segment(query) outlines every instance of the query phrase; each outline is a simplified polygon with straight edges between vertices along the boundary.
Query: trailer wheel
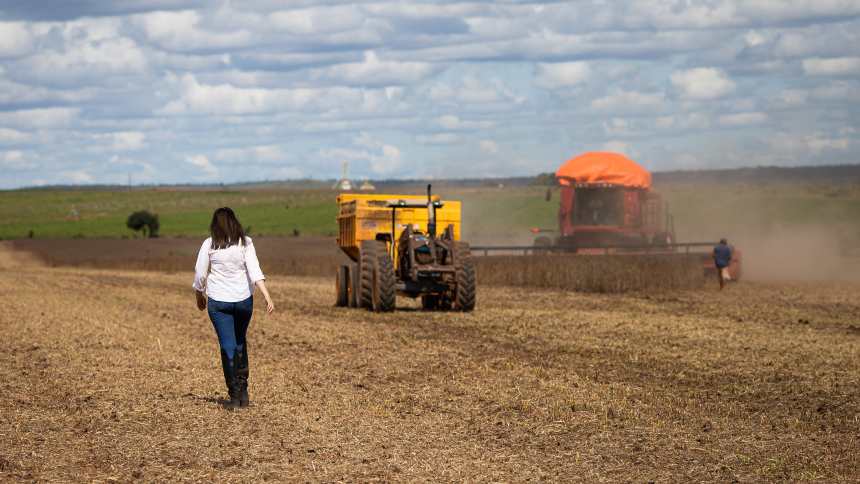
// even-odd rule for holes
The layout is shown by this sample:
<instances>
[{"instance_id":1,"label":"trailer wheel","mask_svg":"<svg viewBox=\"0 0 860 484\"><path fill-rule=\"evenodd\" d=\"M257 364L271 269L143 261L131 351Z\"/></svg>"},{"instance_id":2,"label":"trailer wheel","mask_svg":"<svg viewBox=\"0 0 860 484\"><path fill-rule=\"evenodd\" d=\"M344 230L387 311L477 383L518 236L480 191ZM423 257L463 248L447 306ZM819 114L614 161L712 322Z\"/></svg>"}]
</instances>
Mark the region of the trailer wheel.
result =
<instances>
[{"instance_id":1,"label":"trailer wheel","mask_svg":"<svg viewBox=\"0 0 860 484\"><path fill-rule=\"evenodd\" d=\"M345 264L338 267L336 278L336 307L345 307L348 305L349 287L349 268Z\"/></svg>"},{"instance_id":2,"label":"trailer wheel","mask_svg":"<svg viewBox=\"0 0 860 484\"><path fill-rule=\"evenodd\" d=\"M348 306L351 308L358 308L360 299L360 281L359 264L351 264L349 267L348 296Z\"/></svg>"},{"instance_id":3,"label":"trailer wheel","mask_svg":"<svg viewBox=\"0 0 860 484\"><path fill-rule=\"evenodd\" d=\"M375 255L376 251L375 241L362 241L360 249L358 296L358 303L359 307L373 310L373 300L374 282L376 259Z\"/></svg>"},{"instance_id":4,"label":"trailer wheel","mask_svg":"<svg viewBox=\"0 0 860 484\"><path fill-rule=\"evenodd\" d=\"M461 242L454 243L454 254L456 273L455 304L455 308L460 311L467 312L474 310L476 303L476 272L471 255L470 247L467 243Z\"/></svg>"},{"instance_id":5,"label":"trailer wheel","mask_svg":"<svg viewBox=\"0 0 860 484\"><path fill-rule=\"evenodd\" d=\"M377 242L376 254L377 258L375 283L376 281L376 289L373 294L374 296L374 310L382 312L389 312L394 310L396 301L395 284L395 276L393 263L384 242Z\"/></svg>"}]
</instances>

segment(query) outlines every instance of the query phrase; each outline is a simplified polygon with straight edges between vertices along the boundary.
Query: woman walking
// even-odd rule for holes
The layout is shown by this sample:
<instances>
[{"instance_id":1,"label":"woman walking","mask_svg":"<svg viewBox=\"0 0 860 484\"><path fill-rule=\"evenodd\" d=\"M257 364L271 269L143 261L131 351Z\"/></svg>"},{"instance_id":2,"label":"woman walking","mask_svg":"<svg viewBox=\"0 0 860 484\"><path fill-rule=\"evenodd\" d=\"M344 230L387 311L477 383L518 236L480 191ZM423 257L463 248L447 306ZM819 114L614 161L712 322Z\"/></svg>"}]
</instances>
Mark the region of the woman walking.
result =
<instances>
[{"instance_id":1,"label":"woman walking","mask_svg":"<svg viewBox=\"0 0 860 484\"><path fill-rule=\"evenodd\" d=\"M198 255L193 286L196 295L198 309L207 309L219 341L222 366L229 397L228 408L245 407L249 405L248 384L248 349L246 334L253 313L253 294L255 287L259 288L266 301L268 314L272 314L274 307L251 239L246 234L231 208L223 207L214 212L210 226L210 237L203 242Z\"/></svg>"}]
</instances>

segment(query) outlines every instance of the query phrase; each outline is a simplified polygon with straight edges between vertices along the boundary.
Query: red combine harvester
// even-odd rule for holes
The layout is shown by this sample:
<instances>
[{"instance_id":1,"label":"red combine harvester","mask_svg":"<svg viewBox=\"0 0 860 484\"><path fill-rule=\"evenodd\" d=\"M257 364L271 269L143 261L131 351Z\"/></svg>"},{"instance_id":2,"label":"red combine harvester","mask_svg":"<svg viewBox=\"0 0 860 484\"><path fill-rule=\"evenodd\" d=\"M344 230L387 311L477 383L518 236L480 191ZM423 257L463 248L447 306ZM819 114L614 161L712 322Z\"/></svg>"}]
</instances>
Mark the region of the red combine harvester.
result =
<instances>
[{"instance_id":1,"label":"red combine harvester","mask_svg":"<svg viewBox=\"0 0 860 484\"><path fill-rule=\"evenodd\" d=\"M560 187L560 200L557 230L532 229L538 235L532 247L473 247L473 252L511 251L592 254L698 254L702 256L704 271L713 274L715 270L711 256L711 249L717 242L698 242L678 243L675 238L674 220L660 194L653 192L651 174L637 163L621 154L605 152L590 152L570 159L558 169L555 175ZM733 259L728 271L733 280L738 280L741 275L741 252L733 249ZM557 233L552 238L548 233Z\"/></svg>"}]
</instances>

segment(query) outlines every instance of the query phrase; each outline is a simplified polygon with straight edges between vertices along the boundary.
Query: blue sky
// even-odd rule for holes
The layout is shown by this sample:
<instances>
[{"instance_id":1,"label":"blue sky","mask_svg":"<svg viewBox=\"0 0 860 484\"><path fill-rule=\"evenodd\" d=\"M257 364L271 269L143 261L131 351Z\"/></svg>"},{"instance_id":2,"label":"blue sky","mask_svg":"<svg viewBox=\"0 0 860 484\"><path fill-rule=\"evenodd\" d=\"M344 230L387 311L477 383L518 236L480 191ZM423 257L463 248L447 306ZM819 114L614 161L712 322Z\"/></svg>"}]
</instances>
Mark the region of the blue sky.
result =
<instances>
[{"instance_id":1,"label":"blue sky","mask_svg":"<svg viewBox=\"0 0 860 484\"><path fill-rule=\"evenodd\" d=\"M48 184L126 183L130 172L136 183L222 182L337 177L342 161L349 161L354 178L509 176L551 171L569 157L587 150L623 151L652 170L860 163L860 0L658 0L546 2L294 1L74 0L6 0L0 8L0 188Z\"/></svg>"}]
</instances>

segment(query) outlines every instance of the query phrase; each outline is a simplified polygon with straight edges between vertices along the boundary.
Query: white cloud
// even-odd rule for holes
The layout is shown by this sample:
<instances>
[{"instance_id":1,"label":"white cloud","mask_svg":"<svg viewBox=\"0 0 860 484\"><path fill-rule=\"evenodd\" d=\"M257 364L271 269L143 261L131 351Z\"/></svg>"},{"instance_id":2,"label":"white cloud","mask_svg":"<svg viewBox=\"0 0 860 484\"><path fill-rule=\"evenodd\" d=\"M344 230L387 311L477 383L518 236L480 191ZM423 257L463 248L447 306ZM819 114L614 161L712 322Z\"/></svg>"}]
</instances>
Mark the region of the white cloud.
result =
<instances>
[{"instance_id":1,"label":"white cloud","mask_svg":"<svg viewBox=\"0 0 860 484\"><path fill-rule=\"evenodd\" d=\"M768 119L768 115L761 112L747 112L743 113L727 114L719 117L719 123L724 126L746 126L765 123Z\"/></svg>"},{"instance_id":2,"label":"white cloud","mask_svg":"<svg viewBox=\"0 0 860 484\"><path fill-rule=\"evenodd\" d=\"M536 66L535 83L540 87L547 89L554 89L575 86L587 82L591 76L591 69L588 63L584 62L568 62L564 63L541 63Z\"/></svg>"},{"instance_id":3,"label":"white cloud","mask_svg":"<svg viewBox=\"0 0 860 484\"><path fill-rule=\"evenodd\" d=\"M216 160L236 163L255 162L269 163L274 162L281 162L288 158L289 156L280 145L263 145L240 148L232 148L217 150L214 156Z\"/></svg>"},{"instance_id":4,"label":"white cloud","mask_svg":"<svg viewBox=\"0 0 860 484\"><path fill-rule=\"evenodd\" d=\"M30 159L29 160L21 150L13 150L11 151L0 151L0 166L12 170L24 170L36 168L37 165Z\"/></svg>"},{"instance_id":5,"label":"white cloud","mask_svg":"<svg viewBox=\"0 0 860 484\"><path fill-rule=\"evenodd\" d=\"M218 168L210 162L207 156L201 154L197 155L193 155L185 157L185 162L191 164L204 174L203 176L197 178L214 178L218 176L219 172Z\"/></svg>"},{"instance_id":6,"label":"white cloud","mask_svg":"<svg viewBox=\"0 0 860 484\"><path fill-rule=\"evenodd\" d=\"M515 94L501 79L495 78L487 80L483 80L474 75L466 75L457 83L437 83L430 88L429 95L430 99L437 102L445 102L460 105L482 105L497 103L501 103L511 107L524 102L524 98Z\"/></svg>"},{"instance_id":7,"label":"white cloud","mask_svg":"<svg viewBox=\"0 0 860 484\"><path fill-rule=\"evenodd\" d=\"M0 123L7 126L11 125L22 128L50 128L67 126L76 119L79 113L79 109L75 108L42 108L38 109L32 109L12 111L0 112Z\"/></svg>"},{"instance_id":8,"label":"white cloud","mask_svg":"<svg viewBox=\"0 0 860 484\"><path fill-rule=\"evenodd\" d=\"M494 126L494 123L490 121L476 121L462 120L458 115L445 115L437 118L436 121L438 125L447 130L469 130L486 129Z\"/></svg>"},{"instance_id":9,"label":"white cloud","mask_svg":"<svg viewBox=\"0 0 860 484\"><path fill-rule=\"evenodd\" d=\"M780 92L777 98L780 103L786 106L798 106L806 104L809 97L809 91L798 89L787 89Z\"/></svg>"},{"instance_id":10,"label":"white cloud","mask_svg":"<svg viewBox=\"0 0 860 484\"><path fill-rule=\"evenodd\" d=\"M661 93L645 93L634 91L619 91L601 98L596 99L591 102L591 107L597 110L612 112L633 112L661 108L665 100L665 96Z\"/></svg>"},{"instance_id":11,"label":"white cloud","mask_svg":"<svg viewBox=\"0 0 860 484\"><path fill-rule=\"evenodd\" d=\"M814 88L811 93L812 98L818 100L833 101L841 103L860 102L860 83L853 81L836 81Z\"/></svg>"},{"instance_id":12,"label":"white cloud","mask_svg":"<svg viewBox=\"0 0 860 484\"><path fill-rule=\"evenodd\" d=\"M0 22L0 58L17 57L31 52L33 48L33 36L23 23L19 22Z\"/></svg>"},{"instance_id":13,"label":"white cloud","mask_svg":"<svg viewBox=\"0 0 860 484\"><path fill-rule=\"evenodd\" d=\"M479 145L480 151L486 154L495 154L499 153L499 148L497 143L491 140L480 140Z\"/></svg>"},{"instance_id":14,"label":"white cloud","mask_svg":"<svg viewBox=\"0 0 860 484\"><path fill-rule=\"evenodd\" d=\"M78 170L65 171L61 172L63 183L80 184L92 183L96 180L94 178L88 171L82 169Z\"/></svg>"},{"instance_id":15,"label":"white cloud","mask_svg":"<svg viewBox=\"0 0 860 484\"><path fill-rule=\"evenodd\" d=\"M349 85L361 85L384 86L416 83L440 71L441 67L430 63L420 62L381 61L374 51L366 51L362 62L340 64L322 69L313 70L310 75L312 79L319 79L338 82Z\"/></svg>"},{"instance_id":16,"label":"white cloud","mask_svg":"<svg viewBox=\"0 0 860 484\"><path fill-rule=\"evenodd\" d=\"M104 79L105 76L120 75L141 75L148 67L146 57L133 40L125 38L118 38L96 43L84 42L70 45L66 51L43 50L19 63L19 68L25 71L20 75L42 82L65 85L77 85L83 81L91 82Z\"/></svg>"},{"instance_id":17,"label":"white cloud","mask_svg":"<svg viewBox=\"0 0 860 484\"><path fill-rule=\"evenodd\" d=\"M184 52L198 50L210 50L249 45L254 37L250 31L242 28L214 31L209 31L201 25L202 17L197 11L186 10L184 11L160 11L132 16L132 23L141 28L146 38L151 42L167 50L172 51Z\"/></svg>"},{"instance_id":18,"label":"white cloud","mask_svg":"<svg viewBox=\"0 0 860 484\"><path fill-rule=\"evenodd\" d=\"M615 140L610 140L602 145L602 150L605 151L625 154L628 155L633 155L630 146L626 143L621 141Z\"/></svg>"},{"instance_id":19,"label":"white cloud","mask_svg":"<svg viewBox=\"0 0 860 484\"><path fill-rule=\"evenodd\" d=\"M621 118L613 118L603 122L602 125L605 133L610 136L626 136L632 134L632 128L628 120Z\"/></svg>"},{"instance_id":20,"label":"white cloud","mask_svg":"<svg viewBox=\"0 0 860 484\"><path fill-rule=\"evenodd\" d=\"M98 97L99 93L97 89L88 87L73 89L50 89L30 84L16 82L4 79L0 79L0 103L12 104L21 103L37 104L39 105L61 103L65 104L70 103L79 103L93 99ZM19 73L23 78L27 75Z\"/></svg>"},{"instance_id":21,"label":"white cloud","mask_svg":"<svg viewBox=\"0 0 860 484\"><path fill-rule=\"evenodd\" d=\"M117 151L127 151L140 150L146 146L145 140L146 136L143 132L135 131L124 131L120 132L115 132L96 135L95 138L100 141L108 141L110 144L110 149Z\"/></svg>"},{"instance_id":22,"label":"white cloud","mask_svg":"<svg viewBox=\"0 0 860 484\"><path fill-rule=\"evenodd\" d=\"M751 30L744 35L744 40L747 46L752 47L764 44L768 40L767 37L760 32Z\"/></svg>"},{"instance_id":23,"label":"white cloud","mask_svg":"<svg viewBox=\"0 0 860 484\"><path fill-rule=\"evenodd\" d=\"M805 156L812 155L817 156L837 152L846 152L851 146L851 142L849 138L841 137L834 137L821 133L816 133L809 135L800 135L788 133L780 133L776 135L769 137L768 140L771 150L790 155L796 155Z\"/></svg>"},{"instance_id":24,"label":"white cloud","mask_svg":"<svg viewBox=\"0 0 860 484\"><path fill-rule=\"evenodd\" d=\"M824 137L820 135L814 135L804 138L807 146L811 152L817 154L824 151L839 150L843 151L849 148L850 141L846 138L834 138Z\"/></svg>"},{"instance_id":25,"label":"white cloud","mask_svg":"<svg viewBox=\"0 0 860 484\"><path fill-rule=\"evenodd\" d=\"M805 59L802 63L805 74L813 76L837 76L860 75L860 57L842 57L840 58L815 58Z\"/></svg>"},{"instance_id":26,"label":"white cloud","mask_svg":"<svg viewBox=\"0 0 860 484\"><path fill-rule=\"evenodd\" d=\"M401 150L396 146L382 142L366 132L362 132L353 139L353 145L359 148L330 148L319 150L319 156L335 161L368 161L372 172L378 175L391 175L401 168L403 162Z\"/></svg>"},{"instance_id":27,"label":"white cloud","mask_svg":"<svg viewBox=\"0 0 860 484\"><path fill-rule=\"evenodd\" d=\"M228 84L210 85L200 84L192 74L185 74L180 81L180 98L170 102L157 112L161 114L182 114L187 113L210 114L255 114L282 111L293 111L305 109L312 104L321 100L330 101L332 94L345 101L344 97L351 96L353 102L358 101L361 93L343 88L327 92L317 89L306 88L288 89L241 88Z\"/></svg>"},{"instance_id":28,"label":"white cloud","mask_svg":"<svg viewBox=\"0 0 860 484\"><path fill-rule=\"evenodd\" d=\"M4 128L0 128L0 144L13 144L27 142L32 138L30 134L13 129Z\"/></svg>"},{"instance_id":29,"label":"white cloud","mask_svg":"<svg viewBox=\"0 0 860 484\"><path fill-rule=\"evenodd\" d=\"M444 145L458 143L461 139L459 135L452 133L438 133L430 135L416 135L416 143L428 145Z\"/></svg>"},{"instance_id":30,"label":"white cloud","mask_svg":"<svg viewBox=\"0 0 860 484\"><path fill-rule=\"evenodd\" d=\"M318 115L330 112L338 116L360 114L375 114L408 110L409 106L402 102L403 90L397 87L388 87L380 89L341 87L336 86L320 88L244 88L225 83L214 85L200 83L193 75L187 74L178 79L169 76L169 82L178 86L179 96L156 111L156 114L171 115L194 114L246 115L253 114L280 114L290 112L314 113Z\"/></svg>"},{"instance_id":31,"label":"white cloud","mask_svg":"<svg viewBox=\"0 0 860 484\"><path fill-rule=\"evenodd\" d=\"M358 7L351 5L339 6L306 8L274 12L268 16L268 20L275 29L284 31L294 35L306 36L311 35L328 34L360 28L365 19Z\"/></svg>"},{"instance_id":32,"label":"white cloud","mask_svg":"<svg viewBox=\"0 0 860 484\"><path fill-rule=\"evenodd\" d=\"M673 85L681 91L682 97L693 100L707 100L719 98L731 93L735 90L735 83L721 70L714 68L696 68L688 70L673 72L670 78Z\"/></svg>"}]
</instances>

